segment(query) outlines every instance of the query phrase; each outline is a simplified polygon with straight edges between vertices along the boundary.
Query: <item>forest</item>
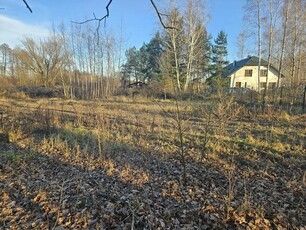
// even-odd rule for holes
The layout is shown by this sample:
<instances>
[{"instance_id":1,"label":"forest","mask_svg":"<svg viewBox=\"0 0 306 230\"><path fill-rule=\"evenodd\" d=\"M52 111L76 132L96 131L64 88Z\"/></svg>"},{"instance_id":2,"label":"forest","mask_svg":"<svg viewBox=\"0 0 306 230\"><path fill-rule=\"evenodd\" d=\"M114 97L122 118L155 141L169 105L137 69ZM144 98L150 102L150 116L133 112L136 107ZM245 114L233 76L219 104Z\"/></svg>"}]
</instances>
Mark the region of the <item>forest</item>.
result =
<instances>
[{"instance_id":1,"label":"forest","mask_svg":"<svg viewBox=\"0 0 306 230\"><path fill-rule=\"evenodd\" d=\"M66 22L53 26L48 36L39 38L24 37L16 47L11 47L7 44L0 45L0 229L7 229L270 229L304 229L306 225L306 7L305 0L246 0L244 6L244 25L237 39L237 59L245 59L249 54L259 58L258 69L261 61L278 70L278 80L275 88L269 88L269 76L264 87L260 87L260 80L257 89L231 88L225 76L229 62L227 31L221 30L214 38L207 28L209 13L204 0L169 1L163 9L155 1L151 1L159 27L150 40L139 47L127 47L123 30L102 27L103 18L95 18L82 22ZM113 1L108 1L106 18L113 14L108 8ZM30 1L24 1L28 9L32 11Z\"/></svg>"}]
</instances>

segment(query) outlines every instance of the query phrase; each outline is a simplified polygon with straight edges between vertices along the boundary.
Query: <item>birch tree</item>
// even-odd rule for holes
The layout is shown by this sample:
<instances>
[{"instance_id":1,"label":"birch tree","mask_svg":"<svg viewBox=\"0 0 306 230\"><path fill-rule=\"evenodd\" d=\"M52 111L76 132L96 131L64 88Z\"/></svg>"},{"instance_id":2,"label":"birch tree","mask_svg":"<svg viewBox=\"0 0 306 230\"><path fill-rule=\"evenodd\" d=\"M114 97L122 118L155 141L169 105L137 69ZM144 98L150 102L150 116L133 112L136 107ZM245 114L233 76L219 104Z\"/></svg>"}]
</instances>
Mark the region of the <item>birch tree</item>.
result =
<instances>
[{"instance_id":1,"label":"birch tree","mask_svg":"<svg viewBox=\"0 0 306 230\"><path fill-rule=\"evenodd\" d=\"M257 20L257 27L258 45L258 59L259 57L258 66L258 90L260 93L260 75L261 63L262 45L261 22L261 6L262 0L256 0L255 5L256 3Z\"/></svg>"},{"instance_id":2,"label":"birch tree","mask_svg":"<svg viewBox=\"0 0 306 230\"><path fill-rule=\"evenodd\" d=\"M290 10L289 17L289 22L290 28L288 36L288 43L289 43L287 51L289 55L290 62L290 86L298 86L300 83L301 77L300 79L299 63L301 63L302 53L305 52L305 47L306 33L305 28L306 24L305 19L305 7L306 3L302 0L294 0Z\"/></svg>"},{"instance_id":3,"label":"birch tree","mask_svg":"<svg viewBox=\"0 0 306 230\"><path fill-rule=\"evenodd\" d=\"M268 14L267 26L268 48L267 73L265 85L264 89L263 100L263 109L265 106L266 102L267 92L269 85L269 75L271 63L271 59L274 40L274 34L276 25L276 21L278 17L280 2L279 0L267 0L269 1L267 5L268 5L268 11L267 16Z\"/></svg>"},{"instance_id":4,"label":"birch tree","mask_svg":"<svg viewBox=\"0 0 306 230\"><path fill-rule=\"evenodd\" d=\"M168 20L166 24L169 28L165 29L164 38L164 44L166 52L164 58L168 57L173 70L172 73L174 77L176 87L179 92L183 91L187 91L191 83L191 81L194 77L199 72L197 68L201 68L200 60L205 61L202 54L203 54L205 47L205 42L207 39L207 35L205 25L205 11L201 1L197 0L189 0L185 2L186 6L183 12L179 11L177 7L170 9Z\"/></svg>"},{"instance_id":5,"label":"birch tree","mask_svg":"<svg viewBox=\"0 0 306 230\"><path fill-rule=\"evenodd\" d=\"M1 57L0 62L0 76L6 77L8 76L8 72L9 60L12 52L11 49L8 44L4 43L5 44L0 45L0 53Z\"/></svg>"},{"instance_id":6,"label":"birch tree","mask_svg":"<svg viewBox=\"0 0 306 230\"><path fill-rule=\"evenodd\" d=\"M245 58L247 50L246 52L246 44L247 36L245 32L246 31L243 31L239 33L237 40L237 55L238 59L242 59Z\"/></svg>"},{"instance_id":7,"label":"birch tree","mask_svg":"<svg viewBox=\"0 0 306 230\"><path fill-rule=\"evenodd\" d=\"M245 13L244 18L245 22L249 24L250 25L254 25L254 30L248 28L253 28L251 27L253 26L248 26L248 27L247 33L250 35L254 34L257 38L257 55L259 59L258 64L258 71L257 80L258 84L257 89L259 93L261 88L260 85L260 71L261 67L262 51L262 27L263 19L262 14L263 0L247 0L247 2L245 6Z\"/></svg>"},{"instance_id":8,"label":"birch tree","mask_svg":"<svg viewBox=\"0 0 306 230\"><path fill-rule=\"evenodd\" d=\"M167 23L169 26L174 28L176 29L166 29L165 34L164 40L166 49L166 53L164 57L166 58L168 62L174 62L172 63L174 64L169 66L174 69L169 71L168 71L171 75L173 74L175 79L175 83L178 91L181 92L182 90L182 83L183 81L182 76L182 72L181 68L183 48L182 44L184 44L183 20L183 18L179 12L178 9L173 9L170 13Z\"/></svg>"},{"instance_id":9,"label":"birch tree","mask_svg":"<svg viewBox=\"0 0 306 230\"><path fill-rule=\"evenodd\" d=\"M187 3L187 10L185 14L187 16L187 20L185 24L186 30L186 36L187 52L186 56L187 56L186 79L183 87L183 91L186 91L190 83L191 77L194 72L196 62L201 56L201 52L203 52L202 48L204 44L205 28L205 23L203 15L204 13L203 7L200 1L195 1L189 0Z\"/></svg>"},{"instance_id":10,"label":"birch tree","mask_svg":"<svg viewBox=\"0 0 306 230\"><path fill-rule=\"evenodd\" d=\"M281 87L282 81L281 81L283 69L284 53L286 47L287 31L289 13L289 9L292 2L292 0L284 0L282 7L282 21L281 25L283 28L282 32L281 47L279 62L279 66L278 79L277 86L280 87Z\"/></svg>"}]
</instances>

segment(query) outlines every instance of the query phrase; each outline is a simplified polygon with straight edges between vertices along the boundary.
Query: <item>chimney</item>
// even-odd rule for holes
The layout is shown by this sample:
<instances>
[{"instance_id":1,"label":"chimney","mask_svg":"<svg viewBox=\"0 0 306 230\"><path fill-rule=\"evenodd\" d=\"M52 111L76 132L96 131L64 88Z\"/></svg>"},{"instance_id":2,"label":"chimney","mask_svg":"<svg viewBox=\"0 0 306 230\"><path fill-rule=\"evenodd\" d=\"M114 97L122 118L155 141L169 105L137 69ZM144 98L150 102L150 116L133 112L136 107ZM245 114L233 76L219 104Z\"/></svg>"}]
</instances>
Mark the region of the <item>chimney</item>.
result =
<instances>
[{"instance_id":1,"label":"chimney","mask_svg":"<svg viewBox=\"0 0 306 230\"><path fill-rule=\"evenodd\" d=\"M236 65L236 61L234 61L233 64L234 68Z\"/></svg>"}]
</instances>

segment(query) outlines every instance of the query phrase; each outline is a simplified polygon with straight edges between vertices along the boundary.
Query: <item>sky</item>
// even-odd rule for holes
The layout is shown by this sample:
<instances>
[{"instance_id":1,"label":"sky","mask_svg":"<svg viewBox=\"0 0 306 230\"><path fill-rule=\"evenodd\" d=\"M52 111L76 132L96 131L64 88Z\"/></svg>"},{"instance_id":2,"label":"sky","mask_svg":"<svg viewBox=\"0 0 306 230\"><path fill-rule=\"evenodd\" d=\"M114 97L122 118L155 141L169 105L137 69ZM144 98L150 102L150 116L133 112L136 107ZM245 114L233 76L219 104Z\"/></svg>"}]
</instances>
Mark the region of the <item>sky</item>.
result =
<instances>
[{"instance_id":1,"label":"sky","mask_svg":"<svg viewBox=\"0 0 306 230\"><path fill-rule=\"evenodd\" d=\"M0 31L0 44L5 43L9 44L13 48L21 43L20 42L25 36L38 37L47 36L52 25L58 25L62 23L68 24L72 21L83 21L93 17L93 13L98 17L104 16L106 12L105 7L109 0L26 0L33 11L31 14L22 1L23 0L0 0ZM157 30L161 28L159 21L149 0L114 0L110 6L110 15L106 22L100 29L121 30L122 27L122 32L127 41L127 47L136 46L138 49L144 42L148 43ZM235 60L237 51L236 43L238 35L242 31L243 6L246 0L205 0L205 4L209 18L207 25L207 30L215 38L220 30L224 30L228 36L228 60L231 61ZM161 0L155 0L157 6L162 7Z\"/></svg>"}]
</instances>

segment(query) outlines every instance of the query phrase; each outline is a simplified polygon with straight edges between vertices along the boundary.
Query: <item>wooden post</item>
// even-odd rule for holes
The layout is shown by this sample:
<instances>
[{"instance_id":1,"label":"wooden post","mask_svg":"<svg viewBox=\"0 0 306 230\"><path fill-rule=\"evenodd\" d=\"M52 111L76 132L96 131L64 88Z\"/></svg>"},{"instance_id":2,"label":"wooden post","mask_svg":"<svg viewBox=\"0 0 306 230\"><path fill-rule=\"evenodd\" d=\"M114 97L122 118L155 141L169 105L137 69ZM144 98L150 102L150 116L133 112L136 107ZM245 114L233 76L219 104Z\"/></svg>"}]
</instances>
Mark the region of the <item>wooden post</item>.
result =
<instances>
[{"instance_id":1,"label":"wooden post","mask_svg":"<svg viewBox=\"0 0 306 230\"><path fill-rule=\"evenodd\" d=\"M305 85L303 96L302 110L303 113L305 113L305 108L306 94L306 87Z\"/></svg>"}]
</instances>

